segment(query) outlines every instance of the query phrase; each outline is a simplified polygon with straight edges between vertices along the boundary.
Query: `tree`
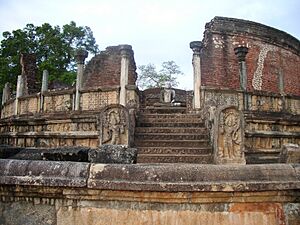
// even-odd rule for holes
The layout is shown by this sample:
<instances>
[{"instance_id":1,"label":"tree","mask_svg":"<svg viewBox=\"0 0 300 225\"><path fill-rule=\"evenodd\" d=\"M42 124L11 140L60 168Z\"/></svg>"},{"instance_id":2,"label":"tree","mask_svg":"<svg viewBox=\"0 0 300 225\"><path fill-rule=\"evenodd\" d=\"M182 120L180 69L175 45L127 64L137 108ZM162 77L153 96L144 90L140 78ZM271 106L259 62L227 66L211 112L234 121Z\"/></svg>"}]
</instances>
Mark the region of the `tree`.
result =
<instances>
[{"instance_id":1,"label":"tree","mask_svg":"<svg viewBox=\"0 0 300 225\"><path fill-rule=\"evenodd\" d=\"M21 53L32 53L36 54L38 73L38 79L41 79L42 73L43 70L47 69L50 75L49 80L58 80L70 84L75 80L76 76L75 67L74 50L78 48L82 48L86 50L91 54L96 54L99 50L92 32L90 28L86 26L76 26L76 23L72 21L68 24L64 25L62 29L58 26L52 26L48 23L45 23L40 26L35 26L32 24L28 24L22 29L18 29L11 32L7 31L3 33L3 40L1 41L0 52L0 88L1 90L6 82L10 82L14 86L16 83L17 76L21 73L20 58Z\"/></svg>"},{"instance_id":2,"label":"tree","mask_svg":"<svg viewBox=\"0 0 300 225\"><path fill-rule=\"evenodd\" d=\"M173 61L165 61L167 62L163 62L161 66L162 68L158 73L154 64L142 65L138 67L139 71L138 77L137 81L139 88L143 89L147 88L162 87L169 85L172 87L176 87L178 86L178 82L176 80L178 75L182 75L183 74L181 71L179 66Z\"/></svg>"}]
</instances>

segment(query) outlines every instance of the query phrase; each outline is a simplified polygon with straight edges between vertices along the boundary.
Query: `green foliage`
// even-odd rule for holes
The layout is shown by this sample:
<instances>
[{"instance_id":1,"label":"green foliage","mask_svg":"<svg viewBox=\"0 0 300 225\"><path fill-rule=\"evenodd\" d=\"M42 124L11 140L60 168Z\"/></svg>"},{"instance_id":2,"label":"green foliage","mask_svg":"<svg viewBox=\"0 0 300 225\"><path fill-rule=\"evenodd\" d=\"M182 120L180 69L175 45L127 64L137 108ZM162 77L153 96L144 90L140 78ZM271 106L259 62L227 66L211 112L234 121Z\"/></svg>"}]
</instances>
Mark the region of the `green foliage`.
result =
<instances>
[{"instance_id":1,"label":"green foliage","mask_svg":"<svg viewBox=\"0 0 300 225\"><path fill-rule=\"evenodd\" d=\"M154 64L142 65L138 67L139 71L139 75L137 81L138 85L140 89L145 89L149 88L162 87L169 85L172 87L176 87L178 86L178 82L176 80L178 75L182 75L183 74L181 71L179 66L173 61L166 61L168 62L163 62L161 66L162 68L159 72L157 71L155 66Z\"/></svg>"},{"instance_id":2,"label":"green foliage","mask_svg":"<svg viewBox=\"0 0 300 225\"><path fill-rule=\"evenodd\" d=\"M28 24L22 29L15 30L11 32L7 31L3 33L3 40L1 41L0 52L0 89L4 88L4 83L9 82L14 86L18 75L21 74L20 57L21 53L35 53L37 59L38 79L41 79L43 70L47 69L49 72L49 80L59 80L70 84L73 83L76 77L74 53L77 48L81 48L87 50L91 55L95 54L99 51L93 33L89 27L85 26L76 26L76 23L72 21L68 24L64 25L62 29L58 26L52 26L48 23L45 23L40 26L35 26L32 24Z\"/></svg>"}]
</instances>

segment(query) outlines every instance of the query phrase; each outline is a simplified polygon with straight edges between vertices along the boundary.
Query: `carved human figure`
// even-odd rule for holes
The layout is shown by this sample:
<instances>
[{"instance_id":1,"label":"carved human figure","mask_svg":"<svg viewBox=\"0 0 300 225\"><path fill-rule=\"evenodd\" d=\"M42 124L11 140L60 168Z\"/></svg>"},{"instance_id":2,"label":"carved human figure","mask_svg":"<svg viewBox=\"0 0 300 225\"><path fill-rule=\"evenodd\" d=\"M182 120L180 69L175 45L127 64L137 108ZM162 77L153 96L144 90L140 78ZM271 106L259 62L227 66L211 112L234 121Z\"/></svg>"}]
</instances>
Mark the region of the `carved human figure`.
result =
<instances>
[{"instance_id":1,"label":"carved human figure","mask_svg":"<svg viewBox=\"0 0 300 225\"><path fill-rule=\"evenodd\" d=\"M233 159L237 157L241 157L240 145L241 145L240 119L238 112L233 110L229 110L229 111L222 113L220 120L220 126L219 130L220 134L219 135L220 139L219 146L218 157L225 158Z\"/></svg>"},{"instance_id":2,"label":"carved human figure","mask_svg":"<svg viewBox=\"0 0 300 225\"><path fill-rule=\"evenodd\" d=\"M122 135L125 134L126 122L125 114L124 114L122 110L116 108L108 111L105 116L104 121L103 133L102 140L102 144L110 144L114 145L123 144L122 141Z\"/></svg>"}]
</instances>

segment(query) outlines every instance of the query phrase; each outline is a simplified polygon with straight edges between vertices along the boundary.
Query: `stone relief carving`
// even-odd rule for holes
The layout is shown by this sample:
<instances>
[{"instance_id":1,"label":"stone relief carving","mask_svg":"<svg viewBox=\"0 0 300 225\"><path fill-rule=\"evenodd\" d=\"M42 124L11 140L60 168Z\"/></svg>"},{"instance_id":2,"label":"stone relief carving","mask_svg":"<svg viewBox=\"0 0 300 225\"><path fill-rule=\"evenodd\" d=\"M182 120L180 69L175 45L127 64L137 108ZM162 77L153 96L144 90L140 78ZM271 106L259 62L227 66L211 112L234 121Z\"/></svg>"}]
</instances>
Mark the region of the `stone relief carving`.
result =
<instances>
[{"instance_id":1,"label":"stone relief carving","mask_svg":"<svg viewBox=\"0 0 300 225\"><path fill-rule=\"evenodd\" d=\"M100 146L104 144L119 145L128 145L129 143L129 115L128 110L124 107L120 105L111 105L107 107L101 112L100 121Z\"/></svg>"},{"instance_id":2,"label":"stone relief carving","mask_svg":"<svg viewBox=\"0 0 300 225\"><path fill-rule=\"evenodd\" d=\"M216 135L215 146L215 162L218 164L236 163L241 164L245 164L244 151L243 152L244 146L243 133L244 129L243 118L240 111L239 112L235 106L229 106L218 111L214 129Z\"/></svg>"}]
</instances>

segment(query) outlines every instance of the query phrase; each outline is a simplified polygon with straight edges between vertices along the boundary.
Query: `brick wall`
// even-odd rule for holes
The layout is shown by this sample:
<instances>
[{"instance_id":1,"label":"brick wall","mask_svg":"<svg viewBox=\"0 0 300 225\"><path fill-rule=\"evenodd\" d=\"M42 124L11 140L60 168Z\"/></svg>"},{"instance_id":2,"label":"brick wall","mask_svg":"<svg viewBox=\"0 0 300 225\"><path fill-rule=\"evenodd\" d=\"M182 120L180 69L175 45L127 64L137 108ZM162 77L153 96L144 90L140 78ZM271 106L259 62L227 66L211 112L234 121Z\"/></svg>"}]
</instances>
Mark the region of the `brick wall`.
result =
<instances>
[{"instance_id":1,"label":"brick wall","mask_svg":"<svg viewBox=\"0 0 300 225\"><path fill-rule=\"evenodd\" d=\"M22 67L22 76L24 76L25 82L25 87L24 94L28 94L37 93L38 91L37 80L36 82L37 74L36 59L36 55L34 54L30 54L23 53L21 56L20 63Z\"/></svg>"},{"instance_id":2,"label":"brick wall","mask_svg":"<svg viewBox=\"0 0 300 225\"><path fill-rule=\"evenodd\" d=\"M120 46L111 46L106 48L106 50L101 52L100 54L93 57L87 65L84 72L84 83L83 88L88 89L101 87L105 87L120 86L121 61ZM134 85L136 80L136 65L134 59L134 55L133 50L129 56L129 61L130 61L129 65L128 84Z\"/></svg>"},{"instance_id":3,"label":"brick wall","mask_svg":"<svg viewBox=\"0 0 300 225\"><path fill-rule=\"evenodd\" d=\"M203 41L204 47L201 55L202 85L219 88L239 89L239 70L237 57L235 55L234 48L240 46L245 46L250 48L246 57L247 73L247 91L253 91L257 90L280 93L282 88L285 94L300 95L300 41L286 33L270 27L253 22L229 18L215 17L210 23L206 24L206 28Z\"/></svg>"}]
</instances>

